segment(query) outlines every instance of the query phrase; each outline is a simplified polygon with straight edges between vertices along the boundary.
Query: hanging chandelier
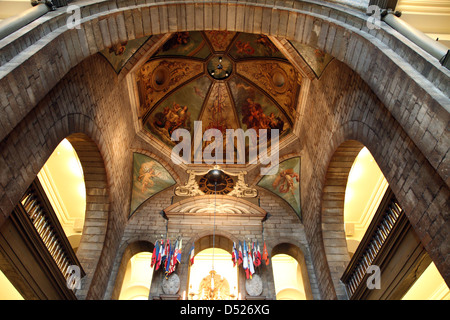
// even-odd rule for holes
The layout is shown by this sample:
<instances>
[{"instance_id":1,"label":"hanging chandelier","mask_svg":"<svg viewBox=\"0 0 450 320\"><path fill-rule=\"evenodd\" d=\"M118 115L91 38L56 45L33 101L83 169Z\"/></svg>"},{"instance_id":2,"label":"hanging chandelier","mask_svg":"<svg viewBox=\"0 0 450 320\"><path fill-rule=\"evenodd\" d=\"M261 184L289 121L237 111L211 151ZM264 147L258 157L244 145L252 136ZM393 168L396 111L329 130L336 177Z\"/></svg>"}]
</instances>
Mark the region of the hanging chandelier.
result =
<instances>
[{"instance_id":1,"label":"hanging chandelier","mask_svg":"<svg viewBox=\"0 0 450 320\"><path fill-rule=\"evenodd\" d=\"M208 276L205 277L200 283L198 293L193 292L191 284L189 291L189 295L191 299L206 300L226 300L235 298L236 286L231 293L227 279L218 274L215 270L214 263L215 255L214 257L215 249L215 234L216 224L215 219L217 207L217 200L216 195L217 189L217 185L224 181L225 173L221 170L215 167L206 174L206 177L208 184L214 185L214 200L213 223L213 233L212 256L212 262L211 269Z\"/></svg>"}]
</instances>

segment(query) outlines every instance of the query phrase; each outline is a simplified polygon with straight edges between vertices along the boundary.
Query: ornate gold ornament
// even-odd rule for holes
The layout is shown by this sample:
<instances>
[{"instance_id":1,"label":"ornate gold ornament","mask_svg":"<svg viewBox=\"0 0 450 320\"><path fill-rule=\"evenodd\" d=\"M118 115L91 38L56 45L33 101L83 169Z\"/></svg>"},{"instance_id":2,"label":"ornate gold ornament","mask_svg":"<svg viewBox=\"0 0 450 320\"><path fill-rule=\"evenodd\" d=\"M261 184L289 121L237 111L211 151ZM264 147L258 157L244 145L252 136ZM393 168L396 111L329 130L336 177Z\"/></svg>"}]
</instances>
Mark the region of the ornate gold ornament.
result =
<instances>
[{"instance_id":1,"label":"ornate gold ornament","mask_svg":"<svg viewBox=\"0 0 450 320\"><path fill-rule=\"evenodd\" d=\"M218 183L216 187L216 194L233 196L238 197L246 197L251 198L257 196L257 190L254 188L250 188L245 182L246 171L242 171L237 174L220 169L223 174L223 180ZM214 169L218 170L218 166L216 166L212 169L207 171L200 171L188 170L189 177L187 183L183 186L177 186L174 193L178 196L197 196L210 194L214 194L214 184L208 182L207 174Z\"/></svg>"}]
</instances>

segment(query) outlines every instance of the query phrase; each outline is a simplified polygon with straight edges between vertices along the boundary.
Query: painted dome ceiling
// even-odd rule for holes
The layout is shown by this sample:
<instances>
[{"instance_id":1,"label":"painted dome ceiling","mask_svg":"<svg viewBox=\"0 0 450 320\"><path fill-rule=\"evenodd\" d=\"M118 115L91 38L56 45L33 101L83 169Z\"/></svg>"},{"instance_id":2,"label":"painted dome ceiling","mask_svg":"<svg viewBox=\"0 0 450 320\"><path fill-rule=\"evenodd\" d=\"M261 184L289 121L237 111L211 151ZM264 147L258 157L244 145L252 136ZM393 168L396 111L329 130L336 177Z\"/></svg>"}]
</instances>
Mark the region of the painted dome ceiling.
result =
<instances>
[{"instance_id":1,"label":"painted dome ceiling","mask_svg":"<svg viewBox=\"0 0 450 320\"><path fill-rule=\"evenodd\" d=\"M220 130L225 137L225 129L279 129L280 140L292 130L301 78L294 68L267 36L223 31L209 31L207 32L186 32L173 34L145 64L135 73L139 97L139 110L144 129L171 148L177 143L171 140L171 133L178 128L185 128L193 134L194 121L202 121L202 131L213 128Z\"/></svg>"}]
</instances>

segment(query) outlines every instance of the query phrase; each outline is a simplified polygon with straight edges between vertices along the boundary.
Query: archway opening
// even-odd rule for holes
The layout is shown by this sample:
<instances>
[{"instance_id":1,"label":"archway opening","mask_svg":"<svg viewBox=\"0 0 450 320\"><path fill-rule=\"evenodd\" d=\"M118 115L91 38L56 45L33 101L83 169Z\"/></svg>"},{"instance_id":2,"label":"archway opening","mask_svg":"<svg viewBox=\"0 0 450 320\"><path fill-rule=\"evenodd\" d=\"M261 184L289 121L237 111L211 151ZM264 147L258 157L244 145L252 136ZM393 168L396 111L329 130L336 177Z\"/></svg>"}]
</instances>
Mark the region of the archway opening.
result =
<instances>
[{"instance_id":1,"label":"archway opening","mask_svg":"<svg viewBox=\"0 0 450 320\"><path fill-rule=\"evenodd\" d=\"M67 139L63 139L51 155L37 175L38 179L44 190L52 206L64 232L75 252L76 252L79 246L85 221L86 201L86 190L83 170L76 151L72 145Z\"/></svg>"},{"instance_id":2,"label":"archway opening","mask_svg":"<svg viewBox=\"0 0 450 320\"><path fill-rule=\"evenodd\" d=\"M152 252L140 252L132 256L129 260L128 260L120 294L119 300L148 300L153 274L153 267L151 267Z\"/></svg>"},{"instance_id":3,"label":"archway opening","mask_svg":"<svg viewBox=\"0 0 450 320\"><path fill-rule=\"evenodd\" d=\"M350 170L348 177L345 191L344 210L344 219L345 233L349 255L352 257L355 252L376 212L385 193L388 187L388 183L369 150L364 146L356 157Z\"/></svg>"},{"instance_id":4,"label":"archway opening","mask_svg":"<svg viewBox=\"0 0 450 320\"><path fill-rule=\"evenodd\" d=\"M295 245L288 243L282 243L275 246L272 250L271 255L273 275L276 295L276 300L312 300L313 298L308 271L304 255L301 249Z\"/></svg>"},{"instance_id":5,"label":"archway opening","mask_svg":"<svg viewBox=\"0 0 450 320\"><path fill-rule=\"evenodd\" d=\"M348 296L352 299L378 299L401 300L450 299L448 288L432 262L428 254L418 238L400 204L375 160L367 148L363 147L353 161L345 187L345 197L343 215L346 242L349 255L351 259L341 279L345 283ZM375 291L365 280L374 269L379 271L378 284Z\"/></svg>"},{"instance_id":6,"label":"archway opening","mask_svg":"<svg viewBox=\"0 0 450 320\"><path fill-rule=\"evenodd\" d=\"M272 257L272 266L274 278L276 297L277 300L306 300L303 277L300 267L296 259L289 255L285 254L278 254Z\"/></svg>"},{"instance_id":7,"label":"archway opening","mask_svg":"<svg viewBox=\"0 0 450 320\"><path fill-rule=\"evenodd\" d=\"M189 281L187 299L192 300L234 300L238 299L238 267L233 267L232 256L228 251L218 248L209 248L201 251L195 255L194 263L190 268Z\"/></svg>"}]
</instances>

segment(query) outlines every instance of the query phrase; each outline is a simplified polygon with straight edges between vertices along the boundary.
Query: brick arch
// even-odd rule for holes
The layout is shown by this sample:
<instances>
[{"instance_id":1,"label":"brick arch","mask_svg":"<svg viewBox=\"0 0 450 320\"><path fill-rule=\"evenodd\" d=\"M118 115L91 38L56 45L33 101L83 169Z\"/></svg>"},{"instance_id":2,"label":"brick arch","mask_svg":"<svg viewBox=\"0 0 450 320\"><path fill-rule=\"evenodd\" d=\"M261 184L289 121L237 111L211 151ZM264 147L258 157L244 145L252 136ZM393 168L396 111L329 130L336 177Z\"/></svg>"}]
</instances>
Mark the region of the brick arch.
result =
<instances>
[{"instance_id":1,"label":"brick arch","mask_svg":"<svg viewBox=\"0 0 450 320\"><path fill-rule=\"evenodd\" d=\"M78 248L77 255L87 275L82 280L82 288L76 292L78 299L84 299L92 294L91 290L102 272L102 260L108 225L110 221L111 200L109 196L109 186L107 182L107 171L108 163L102 159L108 158L108 150L102 142L104 138L92 119L82 114L70 114L62 115L57 119L42 118L39 114L40 107L36 107L22 122L19 129L0 143L0 158L5 162L1 169L8 179L6 187L10 184L15 187L9 190L5 187L5 194L11 200L7 203L3 202L1 209L7 218L13 208L25 191L35 178L45 163L62 140L66 138L71 142L79 157L84 171L86 190L86 205L85 222L82 239ZM40 125L39 137L30 138L30 128L34 125ZM13 150L19 151L20 155L13 158L6 155ZM21 141L22 148L15 148L17 141ZM42 125L40 121L45 122L47 126ZM20 173L21 179L15 178ZM0 220L0 225L4 222Z\"/></svg>"},{"instance_id":2,"label":"brick arch","mask_svg":"<svg viewBox=\"0 0 450 320\"><path fill-rule=\"evenodd\" d=\"M193 242L195 246L195 250L196 254L205 249L212 248L213 246L213 235L211 230L206 230L197 234L195 238L190 240L189 245L185 247L190 249ZM216 228L215 235L215 247L225 250L231 254L233 246L233 242L238 241L237 238L230 233L220 229Z\"/></svg>"},{"instance_id":3,"label":"brick arch","mask_svg":"<svg viewBox=\"0 0 450 320\"><path fill-rule=\"evenodd\" d=\"M333 153L329 161L326 178L329 178L334 165L338 164L340 152L348 149L350 158L356 157L358 151L364 146L369 150L386 179L419 238L437 267L447 284L450 284L450 263L444 259L448 254L448 247L441 243L447 243L449 238L448 233L449 226L445 223L450 193L448 187L438 174L432 169L430 164L401 128L389 132L375 131L372 127L377 120L369 117L366 122L356 121L349 121L335 131L331 142ZM345 299L344 288L339 280L349 260L345 239L343 224L342 187L337 189L327 183L333 183L332 179L324 183L321 198L321 214L319 215L323 249L331 281L334 283L334 288L338 298ZM352 165L341 163L347 177ZM328 238L327 234L337 230L338 236L333 240ZM339 201L333 205L329 202L334 195ZM435 222L425 222L431 213ZM386 114L385 118L389 123L391 115ZM430 205L428 196L433 198ZM336 194L329 193L334 189ZM343 178L340 183L344 182Z\"/></svg>"},{"instance_id":4,"label":"brick arch","mask_svg":"<svg viewBox=\"0 0 450 320\"><path fill-rule=\"evenodd\" d=\"M80 243L77 253L77 256L86 272L87 276L83 284L85 287L90 285L97 266L106 235L110 205L109 190L104 161L96 144L89 136L83 133L73 133L66 137L75 150L82 166L86 192L86 205L84 226ZM79 298L83 297L83 293L80 293Z\"/></svg>"},{"instance_id":5,"label":"brick arch","mask_svg":"<svg viewBox=\"0 0 450 320\"><path fill-rule=\"evenodd\" d=\"M180 272L185 274L183 278L180 291L184 290L188 291L190 279L191 266L187 262L189 258L189 252L193 243L195 246L195 255L204 250L213 247L213 230L203 230L190 239L185 247L186 249L182 256L183 261L187 261L185 265L180 265ZM239 241L235 236L228 232L220 229L221 228L216 228L215 233L214 247L222 249L226 251L231 254L233 247L233 242L237 242ZM244 281L245 276L242 268L239 268L238 273L238 280L241 293L243 294L244 290ZM194 259L194 265L195 263L195 257Z\"/></svg>"},{"instance_id":6,"label":"brick arch","mask_svg":"<svg viewBox=\"0 0 450 320\"><path fill-rule=\"evenodd\" d=\"M332 157L327 170L322 195L321 219L323 243L328 265L337 295L339 297L345 297L345 291L340 282L340 278L350 260L348 253L347 244L345 239L344 222L344 211L345 193L348 177L352 166L358 154L364 146L359 142L355 140L348 140L339 145Z\"/></svg>"},{"instance_id":7,"label":"brick arch","mask_svg":"<svg viewBox=\"0 0 450 320\"><path fill-rule=\"evenodd\" d=\"M0 110L2 116L0 139L4 137L37 102L73 67L90 55L116 44L144 36L179 31L204 30L225 30L258 33L295 40L318 48L330 54L346 64L361 76L398 120L416 144L423 150L427 150L425 156L446 182L449 177L443 162L446 152L438 151L448 149L445 139L438 139L445 131L449 117L446 107L450 102L448 96L450 88L442 85L448 78L448 73L424 52L419 52L400 36L385 26L375 31L367 29L367 17L359 12L333 4L304 1L281 2L268 6L265 0L230 2L179 1L147 3L143 0L138 0L130 4L121 4L111 1L102 6L96 3L87 4L82 7L81 29L68 30L64 23L68 17L64 12L56 13L52 19L41 18L43 23L21 36L11 35L11 42L0 49L4 60L0 61L5 75L0 80L0 88L5 91L1 96L17 96L18 90L24 97L15 102L21 106L17 115L3 117L6 108ZM408 122L409 116L416 112L413 107L418 105L425 112L433 115L433 130L428 123ZM434 139L421 139L428 127ZM417 99L407 99L413 92L417 94ZM422 80L429 81L431 85L423 86ZM36 81L31 85L29 80L32 76ZM50 75L44 82L43 74ZM45 35L45 41L36 42ZM396 93L395 100L392 96L392 92ZM16 61L23 61L18 66ZM35 68L37 64L43 69ZM20 51L16 48L25 48Z\"/></svg>"},{"instance_id":8,"label":"brick arch","mask_svg":"<svg viewBox=\"0 0 450 320\"><path fill-rule=\"evenodd\" d=\"M274 246L270 253L270 257L273 257L278 254L285 254L290 256L294 258L297 262L300 267L303 283L305 294L307 300L312 300L313 298L310 281L310 277L306 262L305 256L302 249L296 245L288 242L281 242Z\"/></svg>"},{"instance_id":9,"label":"brick arch","mask_svg":"<svg viewBox=\"0 0 450 320\"><path fill-rule=\"evenodd\" d=\"M116 274L112 274L115 275L115 279L114 288L112 294L111 299L116 300L119 298L121 291L125 274L126 272L127 264L132 257L137 254L141 252L148 252L153 253L154 243L148 241L142 240L137 240L131 243L127 243L125 248L120 249L119 252L122 256L118 270Z\"/></svg>"}]
</instances>

